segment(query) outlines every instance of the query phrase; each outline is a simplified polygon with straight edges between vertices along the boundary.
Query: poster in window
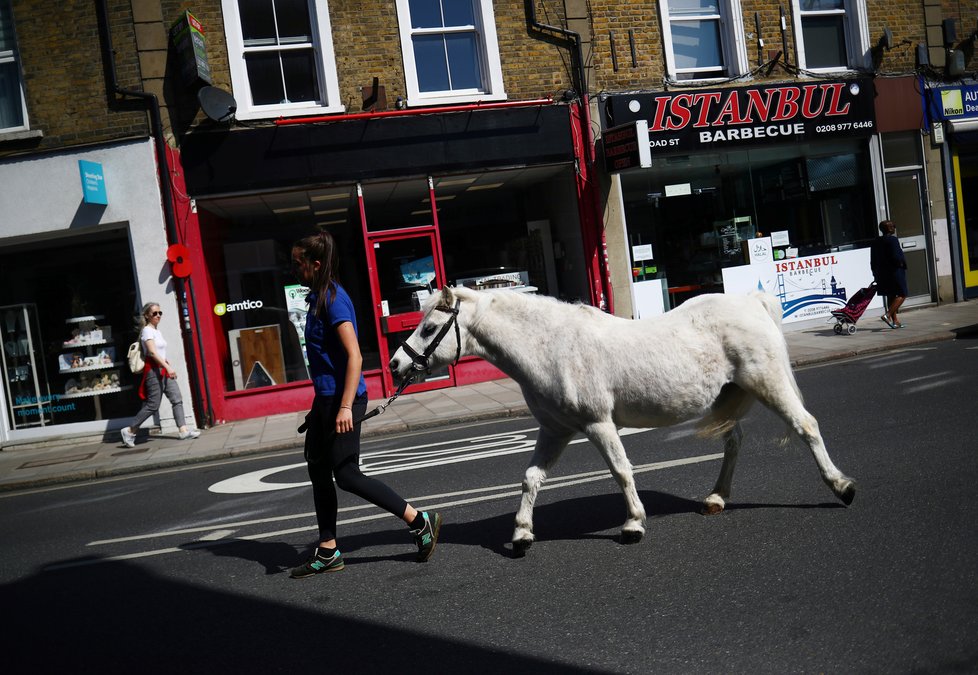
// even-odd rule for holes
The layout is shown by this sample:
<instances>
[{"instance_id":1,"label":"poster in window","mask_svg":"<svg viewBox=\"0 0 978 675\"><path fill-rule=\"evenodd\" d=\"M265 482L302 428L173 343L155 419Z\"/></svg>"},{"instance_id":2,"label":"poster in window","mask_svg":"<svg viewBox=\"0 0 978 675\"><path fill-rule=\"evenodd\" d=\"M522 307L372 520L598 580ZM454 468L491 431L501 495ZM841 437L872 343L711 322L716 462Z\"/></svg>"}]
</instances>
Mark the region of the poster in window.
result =
<instances>
[{"instance_id":1,"label":"poster in window","mask_svg":"<svg viewBox=\"0 0 978 675\"><path fill-rule=\"evenodd\" d=\"M289 285L284 287L286 306L290 322L296 331L306 367L308 368L309 363L306 353L304 331L306 316L308 308L306 301L306 296L310 293L310 288L302 285Z\"/></svg>"}]
</instances>

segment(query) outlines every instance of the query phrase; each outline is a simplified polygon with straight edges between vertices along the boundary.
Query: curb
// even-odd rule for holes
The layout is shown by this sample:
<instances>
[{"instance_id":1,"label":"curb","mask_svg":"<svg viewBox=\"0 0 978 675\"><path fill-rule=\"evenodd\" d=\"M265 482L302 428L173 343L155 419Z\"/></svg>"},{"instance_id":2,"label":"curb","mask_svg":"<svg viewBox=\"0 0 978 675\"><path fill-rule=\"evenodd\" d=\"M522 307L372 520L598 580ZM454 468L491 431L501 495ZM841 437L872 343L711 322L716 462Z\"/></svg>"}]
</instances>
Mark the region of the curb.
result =
<instances>
[{"instance_id":1,"label":"curb","mask_svg":"<svg viewBox=\"0 0 978 675\"><path fill-rule=\"evenodd\" d=\"M289 451L299 451L302 447L301 440L275 442L200 455L153 462L136 466L83 470L18 481L0 482L0 493L89 482L114 477L165 470L207 462ZM469 415L430 420L419 423L396 423L371 431L363 431L361 439L378 438L408 432L429 430L458 424L524 417L529 415L528 407L515 406L504 410L486 411Z\"/></svg>"},{"instance_id":2,"label":"curb","mask_svg":"<svg viewBox=\"0 0 978 675\"><path fill-rule=\"evenodd\" d=\"M875 354L918 345L954 340L968 334L964 333L960 335L950 332L945 334L927 335L914 338L909 338L889 344L862 348L850 351L836 352L816 356L800 357L790 361L793 368L822 364L827 362L843 360L860 356Z\"/></svg>"}]
</instances>

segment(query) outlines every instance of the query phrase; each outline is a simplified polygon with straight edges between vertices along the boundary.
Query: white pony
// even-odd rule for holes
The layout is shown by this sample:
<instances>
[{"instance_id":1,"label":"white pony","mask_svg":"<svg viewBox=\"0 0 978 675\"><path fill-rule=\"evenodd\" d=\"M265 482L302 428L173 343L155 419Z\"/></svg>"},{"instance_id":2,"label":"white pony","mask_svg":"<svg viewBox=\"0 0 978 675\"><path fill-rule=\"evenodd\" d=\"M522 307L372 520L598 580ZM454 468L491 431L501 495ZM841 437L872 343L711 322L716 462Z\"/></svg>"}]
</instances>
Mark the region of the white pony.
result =
<instances>
[{"instance_id":1,"label":"white pony","mask_svg":"<svg viewBox=\"0 0 978 675\"><path fill-rule=\"evenodd\" d=\"M846 506L853 501L856 484L837 469L826 451L816 419L806 410L792 372L781 327L781 306L773 296L757 292L747 295L701 294L662 316L639 320L622 319L581 304L568 304L546 296L446 287L425 302L423 320L389 362L393 375L402 380L417 371L450 363L461 355L474 355L489 361L519 383L529 409L540 424L540 433L522 485L522 502L516 515L513 542L515 555L523 555L534 540L532 511L539 489L566 445L580 431L600 450L624 494L628 515L622 529L622 543L638 542L644 534L646 514L637 493L631 467L618 434L618 427L661 427L699 418L701 434L724 437L724 456L716 485L703 502L706 514L721 513L728 498L742 434L739 423L755 398L775 412L809 445L823 480Z\"/></svg>"}]
</instances>

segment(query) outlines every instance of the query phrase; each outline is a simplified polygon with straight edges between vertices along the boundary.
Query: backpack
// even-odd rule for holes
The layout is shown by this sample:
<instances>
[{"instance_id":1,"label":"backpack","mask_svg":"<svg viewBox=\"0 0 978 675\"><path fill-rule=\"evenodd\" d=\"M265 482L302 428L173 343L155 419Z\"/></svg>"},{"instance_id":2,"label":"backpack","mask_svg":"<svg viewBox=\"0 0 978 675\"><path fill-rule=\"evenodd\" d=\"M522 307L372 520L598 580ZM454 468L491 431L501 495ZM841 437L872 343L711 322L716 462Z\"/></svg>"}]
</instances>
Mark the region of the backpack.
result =
<instances>
[{"instance_id":1,"label":"backpack","mask_svg":"<svg viewBox=\"0 0 978 675\"><path fill-rule=\"evenodd\" d=\"M144 370L145 364L142 355L141 345L139 339L129 346L127 356L128 362L131 372L135 374L140 373Z\"/></svg>"}]
</instances>

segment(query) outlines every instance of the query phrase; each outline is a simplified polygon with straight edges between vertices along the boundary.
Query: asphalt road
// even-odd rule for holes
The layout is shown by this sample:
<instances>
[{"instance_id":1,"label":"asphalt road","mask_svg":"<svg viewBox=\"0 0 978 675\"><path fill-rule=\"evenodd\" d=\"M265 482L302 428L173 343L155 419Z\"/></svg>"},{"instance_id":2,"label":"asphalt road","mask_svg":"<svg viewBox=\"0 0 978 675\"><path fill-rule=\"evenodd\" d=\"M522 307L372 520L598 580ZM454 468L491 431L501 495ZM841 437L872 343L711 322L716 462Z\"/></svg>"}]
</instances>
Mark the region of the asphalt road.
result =
<instances>
[{"instance_id":1,"label":"asphalt road","mask_svg":"<svg viewBox=\"0 0 978 675\"><path fill-rule=\"evenodd\" d=\"M569 447L537 502L535 544L524 559L513 559L509 543L522 475L536 431L532 420L512 420L365 442L363 464L417 506L438 509L446 519L433 560L417 565L410 537L400 522L351 496L341 498L340 546L348 565L344 572L297 581L287 575L317 537L312 502L299 450L84 484L0 495L0 599L4 672L138 673L417 672L839 673L974 672L978 669L978 540L971 512L977 480L978 340L961 340L798 371L799 383L838 467L858 481L855 503L845 509L822 483L807 449L797 440L784 449L776 443L784 424L758 405L750 415L728 509L717 517L700 516L699 503L717 479L720 446L694 437L689 426L629 433L624 438L649 518L646 539L628 547L617 540L626 513L620 493L593 447L582 441Z\"/></svg>"}]
</instances>

